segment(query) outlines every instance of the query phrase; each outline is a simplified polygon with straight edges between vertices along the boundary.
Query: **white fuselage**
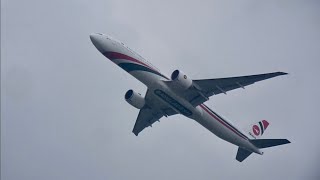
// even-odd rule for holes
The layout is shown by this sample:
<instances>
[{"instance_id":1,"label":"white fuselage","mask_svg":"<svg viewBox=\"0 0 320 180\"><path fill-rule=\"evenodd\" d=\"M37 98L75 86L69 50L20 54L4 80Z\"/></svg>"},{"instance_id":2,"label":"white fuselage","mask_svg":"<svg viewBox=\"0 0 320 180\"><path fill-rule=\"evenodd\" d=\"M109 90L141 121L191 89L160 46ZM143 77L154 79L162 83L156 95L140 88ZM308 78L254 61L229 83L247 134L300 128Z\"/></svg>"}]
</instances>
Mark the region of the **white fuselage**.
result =
<instances>
[{"instance_id":1,"label":"white fuselage","mask_svg":"<svg viewBox=\"0 0 320 180\"><path fill-rule=\"evenodd\" d=\"M262 152L250 142L248 137L226 120L213 111L204 104L195 107L181 96L174 90L169 88L164 82L170 80L167 76L163 75L159 70L139 55L130 49L121 42L103 34L94 34L90 36L93 43L100 52L106 57L146 85L151 92L155 94L155 96L179 113L184 114L177 108L173 106L155 93L162 92L171 97L187 109L192 112L190 116L186 115L185 116L194 120L222 139L253 152L260 154L262 154Z\"/></svg>"}]
</instances>

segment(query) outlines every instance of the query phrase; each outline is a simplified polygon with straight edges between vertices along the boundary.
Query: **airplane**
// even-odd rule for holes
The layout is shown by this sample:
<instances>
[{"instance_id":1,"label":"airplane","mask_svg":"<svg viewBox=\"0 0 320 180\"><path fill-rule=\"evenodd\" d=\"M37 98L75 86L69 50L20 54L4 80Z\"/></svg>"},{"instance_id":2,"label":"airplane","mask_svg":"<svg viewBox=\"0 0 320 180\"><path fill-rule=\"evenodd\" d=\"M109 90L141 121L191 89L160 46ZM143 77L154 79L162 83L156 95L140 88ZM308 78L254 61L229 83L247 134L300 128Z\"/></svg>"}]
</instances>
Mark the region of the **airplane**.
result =
<instances>
[{"instance_id":1,"label":"airplane","mask_svg":"<svg viewBox=\"0 0 320 180\"><path fill-rule=\"evenodd\" d=\"M180 114L186 117L194 120L210 131L218 137L235 145L238 146L236 160L241 162L253 153L263 155L261 149L290 143L287 139L260 139L269 124L265 119L254 124L249 127L248 133L244 133L230 122L219 115L203 103L209 100L210 96L221 94L239 88L243 88L256 82L287 74L284 72L276 72L263 74L235 77L196 80L192 79L180 70L173 71L170 78L162 73L154 66L122 42L110 36L100 33L94 33L89 36L94 46L107 58L147 86L147 92L143 98L140 94L131 89L126 92L124 96L125 100L131 105L140 110L132 132L137 136L143 130L147 127L151 127L156 121L160 122L160 118Z\"/></svg>"}]
</instances>

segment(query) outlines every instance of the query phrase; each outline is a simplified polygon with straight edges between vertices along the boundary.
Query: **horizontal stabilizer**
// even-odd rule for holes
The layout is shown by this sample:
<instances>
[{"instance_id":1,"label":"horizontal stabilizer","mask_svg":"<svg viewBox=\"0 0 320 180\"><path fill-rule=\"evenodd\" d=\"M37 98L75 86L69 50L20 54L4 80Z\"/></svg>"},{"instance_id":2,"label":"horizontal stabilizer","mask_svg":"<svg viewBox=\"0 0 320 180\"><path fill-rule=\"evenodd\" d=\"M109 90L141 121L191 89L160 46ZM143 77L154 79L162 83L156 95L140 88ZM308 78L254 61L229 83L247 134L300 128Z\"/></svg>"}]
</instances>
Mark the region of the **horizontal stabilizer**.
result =
<instances>
[{"instance_id":1,"label":"horizontal stabilizer","mask_svg":"<svg viewBox=\"0 0 320 180\"><path fill-rule=\"evenodd\" d=\"M253 139L249 141L258 148L265 148L281 145L290 143L290 141L286 139Z\"/></svg>"},{"instance_id":2,"label":"horizontal stabilizer","mask_svg":"<svg viewBox=\"0 0 320 180\"><path fill-rule=\"evenodd\" d=\"M236 157L236 161L237 159L240 163L241 162L247 158L248 156L252 154L252 152L248 151L247 150L240 147L239 146L238 151Z\"/></svg>"}]
</instances>

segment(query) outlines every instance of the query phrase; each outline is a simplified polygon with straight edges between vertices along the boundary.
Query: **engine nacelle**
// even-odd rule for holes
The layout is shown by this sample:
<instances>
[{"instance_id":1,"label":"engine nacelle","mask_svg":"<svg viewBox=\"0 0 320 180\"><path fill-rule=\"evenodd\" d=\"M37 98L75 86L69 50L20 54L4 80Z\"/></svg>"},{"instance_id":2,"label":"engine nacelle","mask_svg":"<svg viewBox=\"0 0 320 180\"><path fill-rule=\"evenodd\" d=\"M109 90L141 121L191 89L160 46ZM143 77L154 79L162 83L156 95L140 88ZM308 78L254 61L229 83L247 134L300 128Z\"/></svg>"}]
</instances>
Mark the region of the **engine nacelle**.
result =
<instances>
[{"instance_id":1,"label":"engine nacelle","mask_svg":"<svg viewBox=\"0 0 320 180\"><path fill-rule=\"evenodd\" d=\"M171 75L171 79L176 82L175 83L176 87L181 90L185 90L191 87L192 85L192 80L186 75L182 72L178 70L175 70Z\"/></svg>"},{"instance_id":2,"label":"engine nacelle","mask_svg":"<svg viewBox=\"0 0 320 180\"><path fill-rule=\"evenodd\" d=\"M137 93L132 90L128 90L125 95L125 100L131 105L138 109L139 109L143 108L145 104L145 100L141 95Z\"/></svg>"}]
</instances>

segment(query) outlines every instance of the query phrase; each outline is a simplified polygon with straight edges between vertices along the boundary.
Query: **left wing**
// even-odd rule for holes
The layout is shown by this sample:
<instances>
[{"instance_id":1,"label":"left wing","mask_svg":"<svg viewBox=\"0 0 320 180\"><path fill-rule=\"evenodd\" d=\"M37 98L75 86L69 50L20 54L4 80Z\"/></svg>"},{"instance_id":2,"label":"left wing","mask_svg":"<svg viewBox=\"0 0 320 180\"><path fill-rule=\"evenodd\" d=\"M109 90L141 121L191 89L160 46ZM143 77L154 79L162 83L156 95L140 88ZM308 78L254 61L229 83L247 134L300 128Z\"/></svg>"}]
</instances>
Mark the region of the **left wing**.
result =
<instances>
[{"instance_id":1,"label":"left wing","mask_svg":"<svg viewBox=\"0 0 320 180\"><path fill-rule=\"evenodd\" d=\"M254 75L236 77L209 79L193 80L193 85L188 89L181 93L182 98L183 97L190 102L193 106L197 106L208 100L210 96L215 95L222 93L227 93L225 92L230 91L239 88L244 88L244 87L259 81L265 80L271 78L282 75L286 75L288 73L280 72L273 72L275 73L270 73ZM168 81L166 82L169 87L172 85L173 81Z\"/></svg>"},{"instance_id":2,"label":"left wing","mask_svg":"<svg viewBox=\"0 0 320 180\"><path fill-rule=\"evenodd\" d=\"M225 93L228 91L239 88L243 88L243 87L254 83L260 81L282 75L286 75L288 73L280 72L273 72L275 73L270 73L254 75L235 77L226 78L214 79L198 80L194 80L195 83L200 86L201 89L205 91L206 95L209 96L216 95L221 93Z\"/></svg>"},{"instance_id":3,"label":"left wing","mask_svg":"<svg viewBox=\"0 0 320 180\"><path fill-rule=\"evenodd\" d=\"M167 106L161 102L148 90L145 96L145 99L147 103L139 112L138 116L136 121L132 132L137 136L141 131L147 127L151 127L154 122L158 121L164 116L170 116L176 114L177 114L173 109Z\"/></svg>"}]
</instances>

